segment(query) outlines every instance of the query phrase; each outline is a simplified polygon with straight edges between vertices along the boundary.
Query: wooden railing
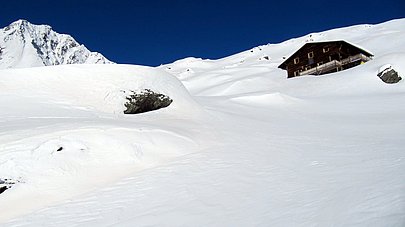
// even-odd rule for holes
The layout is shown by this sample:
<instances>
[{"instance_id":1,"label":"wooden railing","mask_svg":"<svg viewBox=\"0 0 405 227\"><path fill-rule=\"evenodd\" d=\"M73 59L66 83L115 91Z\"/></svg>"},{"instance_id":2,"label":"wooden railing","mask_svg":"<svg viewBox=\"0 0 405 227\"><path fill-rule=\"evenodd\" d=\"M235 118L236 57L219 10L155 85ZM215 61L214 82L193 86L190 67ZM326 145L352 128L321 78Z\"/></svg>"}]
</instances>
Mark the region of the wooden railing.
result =
<instances>
[{"instance_id":1,"label":"wooden railing","mask_svg":"<svg viewBox=\"0 0 405 227\"><path fill-rule=\"evenodd\" d=\"M359 61L363 61L366 62L372 59L362 54L356 54L358 55L351 56L347 58L340 60L341 61L334 60L318 66L301 72L300 71L299 75L310 75L310 74L314 75L318 75L322 73L322 72L326 72L331 70L334 69L338 69L343 66L347 64Z\"/></svg>"}]
</instances>

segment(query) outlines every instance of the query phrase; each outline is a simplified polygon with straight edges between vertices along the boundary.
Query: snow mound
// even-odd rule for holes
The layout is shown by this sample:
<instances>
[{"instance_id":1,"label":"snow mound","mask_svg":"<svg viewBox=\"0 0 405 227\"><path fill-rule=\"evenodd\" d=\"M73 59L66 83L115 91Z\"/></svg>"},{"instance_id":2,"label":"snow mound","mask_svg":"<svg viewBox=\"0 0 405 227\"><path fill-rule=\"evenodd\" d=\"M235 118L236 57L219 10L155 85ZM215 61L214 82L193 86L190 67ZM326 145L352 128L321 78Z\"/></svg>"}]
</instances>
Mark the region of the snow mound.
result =
<instances>
[{"instance_id":1,"label":"snow mound","mask_svg":"<svg viewBox=\"0 0 405 227\"><path fill-rule=\"evenodd\" d=\"M103 126L95 128L87 124L81 125L78 129L70 130L74 125L66 124L62 127L53 127L46 133L28 137L12 143L5 143L1 146L0 167L0 172L3 178L20 180L15 185L0 197L0 203L5 204L11 204L5 209L0 209L0 220L43 207L113 182L132 172L162 164L175 157L184 155L196 149L196 144L186 136L169 131L150 128L138 129L121 127ZM17 203L22 199L26 203Z\"/></svg>"},{"instance_id":2,"label":"snow mound","mask_svg":"<svg viewBox=\"0 0 405 227\"><path fill-rule=\"evenodd\" d=\"M6 209L0 209L0 220L53 204L115 181L130 173L162 164L174 158L194 152L200 148L195 140L190 138L191 132L162 126L172 121L186 122L199 114L202 109L192 98L182 84L174 77L161 70L148 67L110 64L112 65L72 65L0 70L0 148L0 178L17 180L14 185L1 194L0 204L9 204ZM143 91L146 89L167 95L174 101L166 108L137 115L124 115L125 105L129 91ZM28 202L19 203L21 199ZM194 124L187 122L189 127Z\"/></svg>"},{"instance_id":3,"label":"snow mound","mask_svg":"<svg viewBox=\"0 0 405 227\"><path fill-rule=\"evenodd\" d=\"M70 109L79 109L83 111L97 111L112 114L120 114L124 112L127 94L131 91L137 92L148 89L168 96L175 101L167 108L172 113L180 114L183 113L191 113L200 109L197 103L193 100L184 87L176 78L162 71L152 68L138 66L120 65L63 65L65 66L42 67L27 69L12 69L0 71L0 94L3 96L12 96L16 102L26 102L28 106L35 106L34 99L42 109L47 103L50 108L58 106L62 109L68 111ZM50 115L55 114L59 116L56 111L50 112L37 111L37 114L41 114ZM10 104L10 109L14 106ZM5 105L3 101L1 104ZM167 111L163 109L161 111Z\"/></svg>"},{"instance_id":4,"label":"snow mound","mask_svg":"<svg viewBox=\"0 0 405 227\"><path fill-rule=\"evenodd\" d=\"M283 94L276 92L278 93L261 94L261 93L257 94L253 94L231 98L231 100L245 105L255 105L259 106L268 105L283 105L293 103L295 103L299 101L299 99Z\"/></svg>"}]
</instances>

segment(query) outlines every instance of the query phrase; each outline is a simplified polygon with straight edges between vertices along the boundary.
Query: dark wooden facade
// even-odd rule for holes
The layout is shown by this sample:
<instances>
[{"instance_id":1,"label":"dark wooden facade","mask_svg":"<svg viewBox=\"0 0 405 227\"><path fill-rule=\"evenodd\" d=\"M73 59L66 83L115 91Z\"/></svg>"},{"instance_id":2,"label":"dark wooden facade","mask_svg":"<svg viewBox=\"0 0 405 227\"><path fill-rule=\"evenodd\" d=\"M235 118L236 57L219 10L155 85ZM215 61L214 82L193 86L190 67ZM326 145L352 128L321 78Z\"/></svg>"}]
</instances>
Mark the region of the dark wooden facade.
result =
<instances>
[{"instance_id":1,"label":"dark wooden facade","mask_svg":"<svg viewBox=\"0 0 405 227\"><path fill-rule=\"evenodd\" d=\"M313 42L307 43L282 63L279 68L287 70L288 74L288 78L304 75L320 75L339 71L356 66L370 60L373 55L368 52L345 41L341 40L342 41Z\"/></svg>"}]
</instances>

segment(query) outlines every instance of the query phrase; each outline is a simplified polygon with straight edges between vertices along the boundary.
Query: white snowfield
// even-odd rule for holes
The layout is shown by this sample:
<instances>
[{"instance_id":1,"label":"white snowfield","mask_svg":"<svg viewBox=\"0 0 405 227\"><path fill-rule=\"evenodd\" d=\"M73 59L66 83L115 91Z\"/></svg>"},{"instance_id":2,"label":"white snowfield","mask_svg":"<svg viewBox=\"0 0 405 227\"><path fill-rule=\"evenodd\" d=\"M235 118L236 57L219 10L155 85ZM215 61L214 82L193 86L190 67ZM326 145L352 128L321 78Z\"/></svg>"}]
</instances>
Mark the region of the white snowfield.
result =
<instances>
[{"instance_id":1,"label":"white snowfield","mask_svg":"<svg viewBox=\"0 0 405 227\"><path fill-rule=\"evenodd\" d=\"M207 60L189 58L156 68L125 65L72 65L22 69L0 70L0 178L15 179L17 183L0 195L0 224L6 226L405 226L405 81L387 85L376 76L381 67L389 63L404 79L405 75L405 18L376 25L362 25L316 33L281 43L262 46L219 60ZM344 39L370 51L375 55L373 60L352 69L321 76L306 76L288 79L285 71L276 68L283 60L308 41L332 40ZM126 90L138 91L147 88L168 95L174 102L166 108L137 115L123 115Z\"/></svg>"}]
</instances>

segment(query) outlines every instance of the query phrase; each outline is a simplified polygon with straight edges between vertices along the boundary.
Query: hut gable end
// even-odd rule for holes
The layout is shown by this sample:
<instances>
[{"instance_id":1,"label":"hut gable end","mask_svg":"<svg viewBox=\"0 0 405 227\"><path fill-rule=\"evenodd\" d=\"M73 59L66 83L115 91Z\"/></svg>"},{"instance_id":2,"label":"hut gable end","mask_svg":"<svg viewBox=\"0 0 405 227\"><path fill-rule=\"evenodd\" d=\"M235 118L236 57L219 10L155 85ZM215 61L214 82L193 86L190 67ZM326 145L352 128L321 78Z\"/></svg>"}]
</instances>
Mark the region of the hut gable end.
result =
<instances>
[{"instance_id":1,"label":"hut gable end","mask_svg":"<svg viewBox=\"0 0 405 227\"><path fill-rule=\"evenodd\" d=\"M339 71L353 67L370 60L373 55L368 52L345 41L330 41L326 42L315 42L307 43L298 50L282 63L279 68L287 70L288 78L304 75L320 75Z\"/></svg>"}]
</instances>

